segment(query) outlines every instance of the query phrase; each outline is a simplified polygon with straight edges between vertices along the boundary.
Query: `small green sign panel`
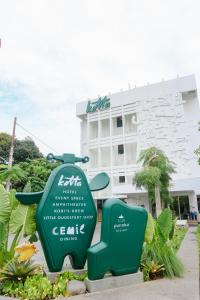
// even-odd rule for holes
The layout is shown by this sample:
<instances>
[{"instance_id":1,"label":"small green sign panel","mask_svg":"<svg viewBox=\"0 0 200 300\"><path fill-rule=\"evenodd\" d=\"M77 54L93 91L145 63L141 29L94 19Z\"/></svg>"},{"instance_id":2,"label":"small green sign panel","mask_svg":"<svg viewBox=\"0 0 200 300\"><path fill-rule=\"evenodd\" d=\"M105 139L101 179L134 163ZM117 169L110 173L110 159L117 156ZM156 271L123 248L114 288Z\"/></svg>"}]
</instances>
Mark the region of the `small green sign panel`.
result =
<instances>
[{"instance_id":1,"label":"small green sign panel","mask_svg":"<svg viewBox=\"0 0 200 300\"><path fill-rule=\"evenodd\" d=\"M43 248L48 266L50 271L54 272L62 269L65 256L69 254L72 266L75 269L83 268L86 262L87 250L91 243L96 223L96 210L88 183L84 173L79 167L71 164L65 164L56 168L52 173L48 180L41 200L38 207L36 216L37 228Z\"/></svg>"},{"instance_id":2,"label":"small green sign panel","mask_svg":"<svg viewBox=\"0 0 200 300\"><path fill-rule=\"evenodd\" d=\"M93 280L102 279L107 271L111 272L114 275L123 275L137 272L139 267L147 220L147 211L141 207L139 207L128 205L118 199L110 199L105 201L105 203L103 207L102 216L101 239L99 243L93 246L88 249L88 279Z\"/></svg>"}]
</instances>

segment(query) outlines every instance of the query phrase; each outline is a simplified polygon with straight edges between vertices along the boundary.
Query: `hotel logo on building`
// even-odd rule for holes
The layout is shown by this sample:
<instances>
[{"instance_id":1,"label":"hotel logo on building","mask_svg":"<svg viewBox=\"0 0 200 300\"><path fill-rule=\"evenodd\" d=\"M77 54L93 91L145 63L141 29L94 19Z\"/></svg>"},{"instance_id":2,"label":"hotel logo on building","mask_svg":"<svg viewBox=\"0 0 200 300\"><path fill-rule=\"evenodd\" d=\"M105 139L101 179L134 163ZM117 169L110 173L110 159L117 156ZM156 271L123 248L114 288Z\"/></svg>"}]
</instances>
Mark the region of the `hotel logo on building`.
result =
<instances>
[{"instance_id":1,"label":"hotel logo on building","mask_svg":"<svg viewBox=\"0 0 200 300\"><path fill-rule=\"evenodd\" d=\"M100 97L99 96L98 100L93 102L89 101L88 102L86 110L86 113L90 113L97 112L99 110L104 110L110 108L110 98L109 98L106 96L102 98Z\"/></svg>"}]
</instances>

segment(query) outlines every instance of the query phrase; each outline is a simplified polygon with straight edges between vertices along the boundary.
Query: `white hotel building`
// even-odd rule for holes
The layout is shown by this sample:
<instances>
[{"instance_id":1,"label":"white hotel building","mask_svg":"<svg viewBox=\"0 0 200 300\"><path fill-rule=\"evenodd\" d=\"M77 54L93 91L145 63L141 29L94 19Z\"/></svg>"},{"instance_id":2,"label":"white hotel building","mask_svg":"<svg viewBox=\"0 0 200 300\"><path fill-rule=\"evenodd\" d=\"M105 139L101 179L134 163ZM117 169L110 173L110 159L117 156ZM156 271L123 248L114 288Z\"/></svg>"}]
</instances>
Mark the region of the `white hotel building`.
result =
<instances>
[{"instance_id":1,"label":"white hotel building","mask_svg":"<svg viewBox=\"0 0 200 300\"><path fill-rule=\"evenodd\" d=\"M175 197L174 208L177 215L181 218L189 218L191 210L198 211L198 203L200 208L200 170L194 150L200 145L200 133L198 130L198 123L200 120L200 112L197 94L197 89L194 75L184 77L178 78L173 80L165 81L108 95L100 98L105 101L105 105L96 108L98 99L82 102L77 104L76 111L77 116L81 119L81 154L90 156L90 162L83 166L89 178L91 178L99 172L107 172L111 178L111 182L108 188L95 194L98 209L100 209L103 201L109 197L114 196L124 199L127 203L131 203L142 206L151 211L152 207L149 203L146 191L137 189L131 182L135 172L141 167L137 162L140 151L151 146L155 146L163 150L170 160L176 163L176 174L173 175L173 180L171 188L171 194Z\"/></svg>"}]
</instances>

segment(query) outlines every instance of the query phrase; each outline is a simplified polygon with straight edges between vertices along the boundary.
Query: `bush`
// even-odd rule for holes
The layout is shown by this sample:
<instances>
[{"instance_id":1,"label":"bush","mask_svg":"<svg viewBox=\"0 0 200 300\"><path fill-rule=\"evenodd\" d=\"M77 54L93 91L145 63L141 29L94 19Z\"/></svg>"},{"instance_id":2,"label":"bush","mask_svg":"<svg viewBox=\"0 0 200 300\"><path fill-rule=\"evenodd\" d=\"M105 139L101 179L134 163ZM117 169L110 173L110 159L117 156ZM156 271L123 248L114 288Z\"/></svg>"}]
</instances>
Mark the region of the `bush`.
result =
<instances>
[{"instance_id":1,"label":"bush","mask_svg":"<svg viewBox=\"0 0 200 300\"><path fill-rule=\"evenodd\" d=\"M25 281L14 279L16 280L10 280L6 279L1 282L0 290L0 294L1 294L26 300L43 300L52 299L59 296L65 296L65 297L69 296L67 289L67 285L70 280L74 279L82 281L87 277L87 273L81 274L82 275L77 275L71 272L65 272L60 274L56 277L55 281L52 285L49 279L41 274L39 274L27 277Z\"/></svg>"},{"instance_id":2,"label":"bush","mask_svg":"<svg viewBox=\"0 0 200 300\"><path fill-rule=\"evenodd\" d=\"M147 227L145 235L145 241L143 247L142 259L141 260L142 269L145 270L152 261L156 264L163 266L164 270L164 275L169 278L178 277L182 277L184 269L183 265L179 258L177 257L175 248L175 244L173 244L173 239L175 238L176 226L175 227L176 220L172 219L172 211L168 208L163 210L163 211L160 215L157 220L154 220L150 214L148 216L148 220ZM144 271L143 273L145 278Z\"/></svg>"},{"instance_id":3,"label":"bush","mask_svg":"<svg viewBox=\"0 0 200 300\"><path fill-rule=\"evenodd\" d=\"M52 288L51 283L47 277L43 277L42 275L33 275L35 276L28 277L24 283L24 284L20 281L15 281L7 280L3 282L2 291L3 295L10 296L22 299L31 300L42 300L47 298L45 297L51 298L52 296Z\"/></svg>"},{"instance_id":4,"label":"bush","mask_svg":"<svg viewBox=\"0 0 200 300\"><path fill-rule=\"evenodd\" d=\"M141 269L143 272L144 281L153 280L163 277L164 265L160 265L156 263L152 260L153 261L148 262L145 264L141 264Z\"/></svg>"},{"instance_id":5,"label":"bush","mask_svg":"<svg viewBox=\"0 0 200 300\"><path fill-rule=\"evenodd\" d=\"M175 230L174 235L172 241L172 246L176 253L178 251L181 245L182 240L183 240L188 229L188 227L176 227Z\"/></svg>"},{"instance_id":6,"label":"bush","mask_svg":"<svg viewBox=\"0 0 200 300\"><path fill-rule=\"evenodd\" d=\"M67 296L68 296L67 287L67 283L71 280L77 280L82 281L87 277L87 273L86 272L80 275L75 274L71 272L63 272L63 273L58 275L55 280L55 282L53 285L53 297L56 297L60 295Z\"/></svg>"}]
</instances>

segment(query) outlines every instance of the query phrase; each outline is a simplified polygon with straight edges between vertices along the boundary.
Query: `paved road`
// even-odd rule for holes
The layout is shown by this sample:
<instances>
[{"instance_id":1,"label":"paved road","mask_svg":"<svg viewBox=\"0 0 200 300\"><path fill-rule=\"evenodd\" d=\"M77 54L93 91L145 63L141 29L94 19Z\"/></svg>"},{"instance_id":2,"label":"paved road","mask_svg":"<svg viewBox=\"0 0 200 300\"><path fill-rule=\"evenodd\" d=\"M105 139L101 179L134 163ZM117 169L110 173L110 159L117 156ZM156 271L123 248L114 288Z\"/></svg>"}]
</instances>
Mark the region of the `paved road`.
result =
<instances>
[{"instance_id":1,"label":"paved road","mask_svg":"<svg viewBox=\"0 0 200 300\"><path fill-rule=\"evenodd\" d=\"M196 228L191 227L188 232L183 242L179 251L179 256L182 260L184 264L185 268L185 272L184 277L172 280L168 279L164 279L143 283L122 288L112 289L103 292L83 295L73 297L74 300L103 300L169 300L199 300L199 261L198 248L196 239L195 234Z\"/></svg>"}]
</instances>

